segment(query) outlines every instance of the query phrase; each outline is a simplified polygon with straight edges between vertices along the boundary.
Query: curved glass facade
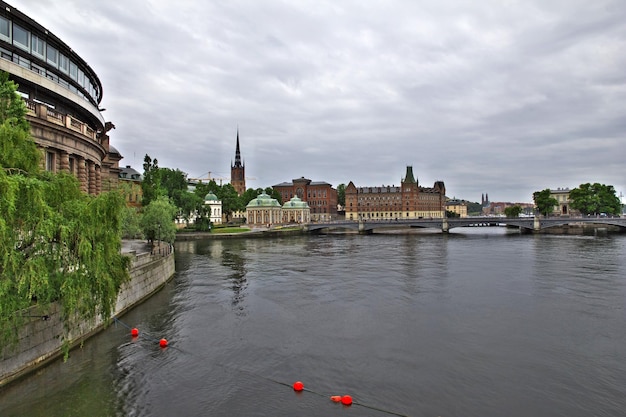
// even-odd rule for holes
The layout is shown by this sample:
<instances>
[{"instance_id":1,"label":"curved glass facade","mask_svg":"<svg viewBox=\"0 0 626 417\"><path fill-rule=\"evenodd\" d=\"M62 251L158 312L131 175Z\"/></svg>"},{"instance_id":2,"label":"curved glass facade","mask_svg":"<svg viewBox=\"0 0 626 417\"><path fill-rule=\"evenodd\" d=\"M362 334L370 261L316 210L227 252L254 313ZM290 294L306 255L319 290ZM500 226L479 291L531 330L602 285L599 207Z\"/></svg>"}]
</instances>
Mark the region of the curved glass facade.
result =
<instances>
[{"instance_id":1,"label":"curved glass facade","mask_svg":"<svg viewBox=\"0 0 626 417\"><path fill-rule=\"evenodd\" d=\"M7 6L0 10L5 15L0 15L0 58L11 61L54 82L91 102L94 106L98 106L102 98L102 87L98 78L85 62L79 58L69 47L45 30L40 30L38 26L33 20L31 25L27 25L25 21L17 21L5 13L10 11L11 7Z\"/></svg>"}]
</instances>

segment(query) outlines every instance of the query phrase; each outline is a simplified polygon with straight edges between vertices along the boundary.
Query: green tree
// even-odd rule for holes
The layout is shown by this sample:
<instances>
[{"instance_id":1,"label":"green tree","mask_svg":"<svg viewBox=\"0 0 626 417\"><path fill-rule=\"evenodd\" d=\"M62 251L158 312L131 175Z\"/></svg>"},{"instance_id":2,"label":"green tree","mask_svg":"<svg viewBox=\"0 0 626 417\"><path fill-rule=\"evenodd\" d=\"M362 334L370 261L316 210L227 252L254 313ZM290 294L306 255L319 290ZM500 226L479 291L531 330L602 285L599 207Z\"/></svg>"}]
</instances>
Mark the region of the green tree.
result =
<instances>
[{"instance_id":1,"label":"green tree","mask_svg":"<svg viewBox=\"0 0 626 417\"><path fill-rule=\"evenodd\" d=\"M71 175L40 172L40 154L30 136L23 102L16 92L16 87L3 73L0 77L0 197L0 348L15 340L23 318L22 311L34 304L43 309L51 302L58 301L61 305L66 332L78 321L93 319L98 315L106 318L110 316L121 284L129 278L128 269L130 260L121 254L121 211L125 204L122 194L118 192L104 193L98 196L91 196L81 193L78 181Z\"/></svg>"},{"instance_id":2,"label":"green tree","mask_svg":"<svg viewBox=\"0 0 626 417\"><path fill-rule=\"evenodd\" d=\"M468 215L474 215L474 216L478 215L482 215L482 206L480 203L476 202L471 202L467 201L467 207Z\"/></svg>"},{"instance_id":3,"label":"green tree","mask_svg":"<svg viewBox=\"0 0 626 417\"><path fill-rule=\"evenodd\" d=\"M143 167L144 171L141 184L143 197L142 200L142 206L148 206L152 200L156 199L160 195L164 195L165 192L161 189L160 171L158 166L158 162L156 158L153 160L147 153L144 158L144 162Z\"/></svg>"},{"instance_id":4,"label":"green tree","mask_svg":"<svg viewBox=\"0 0 626 417\"><path fill-rule=\"evenodd\" d=\"M225 184L217 191L216 195L222 202L222 212L225 216L228 222L234 212L241 211L246 208L242 204L242 202L233 186L230 184Z\"/></svg>"},{"instance_id":5,"label":"green tree","mask_svg":"<svg viewBox=\"0 0 626 417\"><path fill-rule=\"evenodd\" d=\"M204 203L204 199L192 192L185 190L175 190L173 193L172 199L178 210L178 216L179 216L187 221L190 219L192 214L201 214L205 211Z\"/></svg>"},{"instance_id":6,"label":"green tree","mask_svg":"<svg viewBox=\"0 0 626 417\"><path fill-rule=\"evenodd\" d=\"M211 223L210 218L205 214L207 213L203 213L198 217L196 218L195 223L195 229L198 231L203 232L210 231L211 229Z\"/></svg>"},{"instance_id":7,"label":"green tree","mask_svg":"<svg viewBox=\"0 0 626 417\"><path fill-rule=\"evenodd\" d=\"M8 73L0 71L0 165L6 169L20 170L28 173L35 174L39 171L39 167L41 155L35 143L30 136L30 128L25 116L27 112L24 102L17 93L17 85L8 79Z\"/></svg>"},{"instance_id":8,"label":"green tree","mask_svg":"<svg viewBox=\"0 0 626 417\"><path fill-rule=\"evenodd\" d=\"M263 190L259 188L257 189L248 188L240 197L242 206L245 208L249 202L258 196L262 191Z\"/></svg>"},{"instance_id":9,"label":"green tree","mask_svg":"<svg viewBox=\"0 0 626 417\"><path fill-rule=\"evenodd\" d=\"M553 208L559 203L555 198L551 197L550 189L545 189L541 191L537 191L533 193L533 199L538 212L546 216L553 212Z\"/></svg>"},{"instance_id":10,"label":"green tree","mask_svg":"<svg viewBox=\"0 0 626 417\"><path fill-rule=\"evenodd\" d=\"M581 212L583 215L592 214L598 214L603 213L616 215L621 213L621 205L619 199L613 186L596 183L592 184L586 183L570 191L569 195L570 203L570 207Z\"/></svg>"},{"instance_id":11,"label":"green tree","mask_svg":"<svg viewBox=\"0 0 626 417\"><path fill-rule=\"evenodd\" d=\"M104 193L96 197L82 194L76 179L68 175L55 175L45 174L41 177L20 174L8 175L5 170L0 169L0 187L3 196L0 207L0 317L3 339L11 334L20 322L20 316L17 312L30 306L34 302L44 309L50 302L57 301L62 305L64 322L68 332L78 320L91 319L99 315L106 319L112 312L120 285L128 279L129 258L121 255L121 212L126 203L119 192Z\"/></svg>"},{"instance_id":12,"label":"green tree","mask_svg":"<svg viewBox=\"0 0 626 417\"><path fill-rule=\"evenodd\" d=\"M176 206L170 202L169 198L165 196L159 196L144 208L141 220L141 226L146 237L149 241L153 243L158 240L173 243L176 235L176 228L174 221L177 211Z\"/></svg>"},{"instance_id":13,"label":"green tree","mask_svg":"<svg viewBox=\"0 0 626 417\"><path fill-rule=\"evenodd\" d=\"M133 207L125 207L122 211L122 227L121 234L123 239L143 239L143 232L141 228L141 214L137 208Z\"/></svg>"},{"instance_id":14,"label":"green tree","mask_svg":"<svg viewBox=\"0 0 626 417\"><path fill-rule=\"evenodd\" d=\"M343 207L345 207L345 193L346 185L342 183L337 186L337 203Z\"/></svg>"},{"instance_id":15,"label":"green tree","mask_svg":"<svg viewBox=\"0 0 626 417\"><path fill-rule=\"evenodd\" d=\"M278 202L278 203L282 205L283 203L281 194L278 191L271 187L266 187L264 191L268 195L272 198L276 199Z\"/></svg>"},{"instance_id":16,"label":"green tree","mask_svg":"<svg viewBox=\"0 0 626 417\"><path fill-rule=\"evenodd\" d=\"M211 180L208 182L201 182L196 184L194 192L197 196L203 200L206 195L211 192L217 196L220 188L217 184L215 180Z\"/></svg>"},{"instance_id":17,"label":"green tree","mask_svg":"<svg viewBox=\"0 0 626 417\"><path fill-rule=\"evenodd\" d=\"M504 213L508 218L514 218L519 217L523 210L521 206L519 205L513 205L515 206L510 206L505 208Z\"/></svg>"}]
</instances>

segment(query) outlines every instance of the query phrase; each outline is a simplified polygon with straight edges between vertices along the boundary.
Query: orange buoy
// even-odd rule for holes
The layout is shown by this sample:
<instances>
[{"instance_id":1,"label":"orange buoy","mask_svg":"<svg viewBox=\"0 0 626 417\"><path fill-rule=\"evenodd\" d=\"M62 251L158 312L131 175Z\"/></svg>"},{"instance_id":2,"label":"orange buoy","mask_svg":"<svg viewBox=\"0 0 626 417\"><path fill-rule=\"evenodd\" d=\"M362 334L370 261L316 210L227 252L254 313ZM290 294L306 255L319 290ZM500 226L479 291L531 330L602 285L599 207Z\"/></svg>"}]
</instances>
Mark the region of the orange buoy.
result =
<instances>
[{"instance_id":1,"label":"orange buoy","mask_svg":"<svg viewBox=\"0 0 626 417\"><path fill-rule=\"evenodd\" d=\"M298 392L303 390L304 388L304 384L300 381L296 381L293 385L293 389Z\"/></svg>"},{"instance_id":2,"label":"orange buoy","mask_svg":"<svg viewBox=\"0 0 626 417\"><path fill-rule=\"evenodd\" d=\"M137 328L133 328L131 331L131 336L133 337L137 337L139 333L139 332Z\"/></svg>"},{"instance_id":3,"label":"orange buoy","mask_svg":"<svg viewBox=\"0 0 626 417\"><path fill-rule=\"evenodd\" d=\"M164 348L168 346L168 341L164 338L162 338L159 343L160 347Z\"/></svg>"},{"instance_id":4,"label":"orange buoy","mask_svg":"<svg viewBox=\"0 0 626 417\"><path fill-rule=\"evenodd\" d=\"M342 397L338 395L334 395L336 396L331 396L330 399L334 402L341 402Z\"/></svg>"},{"instance_id":5,"label":"orange buoy","mask_svg":"<svg viewBox=\"0 0 626 417\"><path fill-rule=\"evenodd\" d=\"M347 405L351 405L352 403L352 397L348 395L344 395L341 399L342 404Z\"/></svg>"}]
</instances>

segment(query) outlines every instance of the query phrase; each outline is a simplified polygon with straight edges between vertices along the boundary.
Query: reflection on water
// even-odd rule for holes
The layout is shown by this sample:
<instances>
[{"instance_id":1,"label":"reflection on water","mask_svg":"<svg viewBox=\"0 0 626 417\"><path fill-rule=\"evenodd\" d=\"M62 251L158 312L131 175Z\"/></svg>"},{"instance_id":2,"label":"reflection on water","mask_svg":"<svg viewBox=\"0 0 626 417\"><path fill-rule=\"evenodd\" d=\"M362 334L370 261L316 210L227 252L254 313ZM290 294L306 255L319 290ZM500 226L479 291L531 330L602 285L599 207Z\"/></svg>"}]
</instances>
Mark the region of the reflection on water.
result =
<instances>
[{"instance_id":1,"label":"reflection on water","mask_svg":"<svg viewBox=\"0 0 626 417\"><path fill-rule=\"evenodd\" d=\"M439 234L300 236L287 238L215 240L176 243L177 274L164 290L123 317L123 322L140 330L140 337L133 340L124 326L113 326L73 353L67 364L58 362L0 392L0 416L42 415L139 416L212 415L334 416L348 412L362 416L383 416L392 412L414 416L462 416L619 415L626 406L623 388L626 384L626 332L624 322L626 236L620 235L588 236L521 235L502 228L478 229ZM350 394L367 408L356 405L348 410L328 400L329 395ZM310 390L298 395L289 386L298 379ZM160 349L156 342L163 336L171 342L167 349Z\"/></svg>"}]
</instances>

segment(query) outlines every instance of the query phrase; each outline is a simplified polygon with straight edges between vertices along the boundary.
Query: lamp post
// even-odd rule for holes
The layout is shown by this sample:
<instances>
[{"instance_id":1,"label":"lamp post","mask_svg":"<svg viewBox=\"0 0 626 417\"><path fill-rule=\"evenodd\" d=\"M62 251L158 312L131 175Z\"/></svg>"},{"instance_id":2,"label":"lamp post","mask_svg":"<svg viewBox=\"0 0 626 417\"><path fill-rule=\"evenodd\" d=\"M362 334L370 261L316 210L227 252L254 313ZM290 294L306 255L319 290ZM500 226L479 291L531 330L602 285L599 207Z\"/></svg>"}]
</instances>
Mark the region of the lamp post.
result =
<instances>
[{"instance_id":1,"label":"lamp post","mask_svg":"<svg viewBox=\"0 0 626 417\"><path fill-rule=\"evenodd\" d=\"M159 253L161 253L161 223L159 223L158 226L158 239Z\"/></svg>"}]
</instances>

